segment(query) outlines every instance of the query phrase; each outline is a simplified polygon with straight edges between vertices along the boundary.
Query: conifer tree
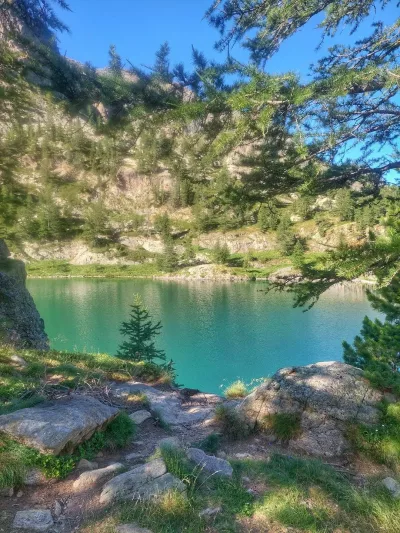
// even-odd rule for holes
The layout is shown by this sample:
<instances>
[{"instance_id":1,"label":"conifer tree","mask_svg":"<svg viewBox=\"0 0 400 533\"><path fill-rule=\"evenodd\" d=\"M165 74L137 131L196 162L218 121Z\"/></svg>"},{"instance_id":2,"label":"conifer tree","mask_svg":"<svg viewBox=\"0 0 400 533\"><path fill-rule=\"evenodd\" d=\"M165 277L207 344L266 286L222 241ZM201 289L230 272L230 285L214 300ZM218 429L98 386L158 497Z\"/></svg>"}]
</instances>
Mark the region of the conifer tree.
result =
<instances>
[{"instance_id":1,"label":"conifer tree","mask_svg":"<svg viewBox=\"0 0 400 533\"><path fill-rule=\"evenodd\" d=\"M122 61L120 55L117 53L115 45L111 44L109 48L109 68L112 74L116 76L121 77L122 75Z\"/></svg>"},{"instance_id":2,"label":"conifer tree","mask_svg":"<svg viewBox=\"0 0 400 533\"><path fill-rule=\"evenodd\" d=\"M119 357L135 361L143 361L153 363L157 360L165 361L166 357L164 351L157 348L155 344L155 337L159 335L162 328L161 322L153 323L151 316L145 307L139 295L135 295L134 302L131 306L130 317L128 321L122 323L120 330L121 334L128 339L120 345L117 354Z\"/></svg>"}]
</instances>

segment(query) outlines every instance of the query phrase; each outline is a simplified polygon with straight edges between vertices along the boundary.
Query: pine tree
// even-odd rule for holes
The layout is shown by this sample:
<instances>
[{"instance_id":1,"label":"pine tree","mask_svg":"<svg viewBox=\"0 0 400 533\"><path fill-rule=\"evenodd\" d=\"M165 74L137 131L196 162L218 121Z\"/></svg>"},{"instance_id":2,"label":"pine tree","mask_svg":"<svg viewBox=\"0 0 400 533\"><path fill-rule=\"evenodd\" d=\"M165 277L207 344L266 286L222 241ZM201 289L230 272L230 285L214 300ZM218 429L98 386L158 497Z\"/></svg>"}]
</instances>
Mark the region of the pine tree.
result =
<instances>
[{"instance_id":1,"label":"pine tree","mask_svg":"<svg viewBox=\"0 0 400 533\"><path fill-rule=\"evenodd\" d=\"M152 318L148 311L144 306L140 296L136 295L134 299L134 303L131 307L130 317L128 321L122 323L120 330L121 334L128 339L120 345L117 354L119 357L135 361L143 361L153 363L157 360L165 361L166 357L164 351L156 348L155 341L155 337L160 334L162 327L161 322L153 323Z\"/></svg>"},{"instance_id":2,"label":"pine tree","mask_svg":"<svg viewBox=\"0 0 400 533\"><path fill-rule=\"evenodd\" d=\"M296 236L292 228L292 225L288 217L283 217L280 222L277 229L277 243L280 250L283 254L288 256L292 254L297 241Z\"/></svg>"},{"instance_id":3,"label":"pine tree","mask_svg":"<svg viewBox=\"0 0 400 533\"><path fill-rule=\"evenodd\" d=\"M300 269L304 266L305 253L304 252L304 246L300 240L297 240L297 241L293 249L292 255L291 257L293 265L295 268Z\"/></svg>"},{"instance_id":4,"label":"pine tree","mask_svg":"<svg viewBox=\"0 0 400 533\"><path fill-rule=\"evenodd\" d=\"M226 243L225 243L221 245L220 241L218 240L212 250L212 257L215 262L220 264L224 264L227 263L230 257L230 252L229 248Z\"/></svg>"},{"instance_id":5,"label":"pine tree","mask_svg":"<svg viewBox=\"0 0 400 533\"><path fill-rule=\"evenodd\" d=\"M353 220L354 216L354 203L351 195L351 191L348 189L342 189L338 191L335 197L336 204L335 209L338 216L341 221L349 221Z\"/></svg>"},{"instance_id":6,"label":"pine tree","mask_svg":"<svg viewBox=\"0 0 400 533\"><path fill-rule=\"evenodd\" d=\"M98 243L100 236L107 234L108 230L108 214L103 202L100 200L91 204L90 204L85 213L85 219L83 227L83 233L84 237L91 245L96 246Z\"/></svg>"},{"instance_id":7,"label":"pine tree","mask_svg":"<svg viewBox=\"0 0 400 533\"><path fill-rule=\"evenodd\" d=\"M121 77L122 75L122 61L120 56L117 52L114 44L110 45L108 55L109 53L109 69L114 76Z\"/></svg>"},{"instance_id":8,"label":"pine tree","mask_svg":"<svg viewBox=\"0 0 400 533\"><path fill-rule=\"evenodd\" d=\"M168 236L163 239L164 241L164 246L163 253L159 257L157 262L158 266L162 271L169 272L173 272L178 266L178 258L176 253L174 244L173 240L171 236Z\"/></svg>"}]
</instances>

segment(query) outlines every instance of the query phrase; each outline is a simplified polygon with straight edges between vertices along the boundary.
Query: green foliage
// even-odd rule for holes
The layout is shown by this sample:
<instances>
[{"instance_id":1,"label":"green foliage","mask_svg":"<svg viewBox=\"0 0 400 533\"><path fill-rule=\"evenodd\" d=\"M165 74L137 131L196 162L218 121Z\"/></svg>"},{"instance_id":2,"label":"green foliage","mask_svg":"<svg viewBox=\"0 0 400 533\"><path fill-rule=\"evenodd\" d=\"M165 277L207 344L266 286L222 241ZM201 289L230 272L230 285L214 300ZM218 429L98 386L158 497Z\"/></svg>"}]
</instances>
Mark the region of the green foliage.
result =
<instances>
[{"instance_id":1,"label":"green foliage","mask_svg":"<svg viewBox=\"0 0 400 533\"><path fill-rule=\"evenodd\" d=\"M381 419L379 424L373 427L361 425L352 425L348 427L347 435L353 446L356 451L363 453L375 460L388 466L398 471L400 467L400 403L382 404L381 409Z\"/></svg>"},{"instance_id":2,"label":"green foliage","mask_svg":"<svg viewBox=\"0 0 400 533\"><path fill-rule=\"evenodd\" d=\"M171 231L172 230L171 221L167 213L163 213L163 214L156 215L155 219L154 220L154 227L155 231L161 234L161 235L164 239L170 237Z\"/></svg>"},{"instance_id":3,"label":"green foliage","mask_svg":"<svg viewBox=\"0 0 400 533\"><path fill-rule=\"evenodd\" d=\"M312 204L312 200L310 197L306 196L302 196L296 200L293 205L293 213L299 216L302 220L306 220L310 218L312 214L312 210L311 208Z\"/></svg>"},{"instance_id":4,"label":"green foliage","mask_svg":"<svg viewBox=\"0 0 400 533\"><path fill-rule=\"evenodd\" d=\"M218 433L212 433L199 442L194 444L194 447L202 449L206 453L215 455L218 451L220 447L221 441L221 435Z\"/></svg>"},{"instance_id":5,"label":"green foliage","mask_svg":"<svg viewBox=\"0 0 400 533\"><path fill-rule=\"evenodd\" d=\"M159 269L165 272L172 272L177 269L178 265L178 258L175 250L173 238L168 236L164 240L164 247L163 252L157 259L157 265Z\"/></svg>"},{"instance_id":6,"label":"green foliage","mask_svg":"<svg viewBox=\"0 0 400 533\"><path fill-rule=\"evenodd\" d=\"M230 251L228 245L225 243L221 244L219 240L218 240L212 249L211 253L213 261L219 264L226 264L228 261L230 257Z\"/></svg>"},{"instance_id":7,"label":"green foliage","mask_svg":"<svg viewBox=\"0 0 400 533\"><path fill-rule=\"evenodd\" d=\"M287 217L282 217L277 229L277 238L279 250L285 255L288 256L293 254L297 240L296 236L294 232L289 218Z\"/></svg>"},{"instance_id":8,"label":"green foliage","mask_svg":"<svg viewBox=\"0 0 400 533\"><path fill-rule=\"evenodd\" d=\"M274 413L276 414L269 415L263 419L261 426L263 430L270 431L279 439L286 442L295 438L299 435L301 429L300 420L300 415L292 413Z\"/></svg>"},{"instance_id":9,"label":"green foliage","mask_svg":"<svg viewBox=\"0 0 400 533\"><path fill-rule=\"evenodd\" d=\"M261 231L265 232L271 230L276 230L278 226L279 222L279 216L276 209L273 205L269 204L265 205L265 204L260 207L258 218L258 223Z\"/></svg>"},{"instance_id":10,"label":"green foliage","mask_svg":"<svg viewBox=\"0 0 400 533\"><path fill-rule=\"evenodd\" d=\"M84 237L91 245L95 246L99 244L100 238L107 234L108 230L108 219L107 210L101 200L90 204L86 210L85 219L83 227L83 233Z\"/></svg>"},{"instance_id":11,"label":"green foliage","mask_svg":"<svg viewBox=\"0 0 400 533\"><path fill-rule=\"evenodd\" d=\"M117 355L120 357L134 361L139 361L154 362L155 359L165 361L165 352L156 348L154 338L160 334L162 327L161 322L153 323L151 315L144 307L139 295L135 295L134 303L131 307L130 319L126 322L123 322L120 331L122 335L128 337L128 340L123 342L120 346Z\"/></svg>"},{"instance_id":12,"label":"green foliage","mask_svg":"<svg viewBox=\"0 0 400 533\"><path fill-rule=\"evenodd\" d=\"M297 240L297 241L293 249L293 251L291 257L293 266L298 269L302 269L305 263L305 259L304 246L300 240Z\"/></svg>"},{"instance_id":13,"label":"green foliage","mask_svg":"<svg viewBox=\"0 0 400 533\"><path fill-rule=\"evenodd\" d=\"M335 210L337 215L341 221L349 221L353 220L354 216L354 202L351 193L350 189L340 189L337 193L335 197L335 203L336 201Z\"/></svg>"}]
</instances>

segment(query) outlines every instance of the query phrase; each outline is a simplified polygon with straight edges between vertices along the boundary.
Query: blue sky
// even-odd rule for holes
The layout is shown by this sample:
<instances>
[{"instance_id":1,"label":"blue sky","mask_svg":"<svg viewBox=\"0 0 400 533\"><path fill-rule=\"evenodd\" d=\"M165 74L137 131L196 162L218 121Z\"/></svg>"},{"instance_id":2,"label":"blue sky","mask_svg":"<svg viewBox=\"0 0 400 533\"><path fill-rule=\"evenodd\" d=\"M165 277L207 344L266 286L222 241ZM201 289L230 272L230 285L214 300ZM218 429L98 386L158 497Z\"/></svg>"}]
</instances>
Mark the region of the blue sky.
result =
<instances>
[{"instance_id":1,"label":"blue sky","mask_svg":"<svg viewBox=\"0 0 400 533\"><path fill-rule=\"evenodd\" d=\"M193 45L205 53L206 57L222 61L225 56L214 49L214 43L218 37L218 32L202 17L213 0L113 0L69 0L72 12L62 12L61 16L70 28L72 34L60 34L59 50L67 56L82 62L89 61L96 67L106 66L108 59L108 48L110 44L115 44L119 53L124 60L128 59L135 65L152 65L156 51L162 42L169 41L171 48L171 63L184 62L188 69L191 64L191 46ZM320 32L315 30L318 21L316 18L282 46L281 50L269 63L268 70L275 73L293 70L305 77L307 73L309 64L316 60L325 50L335 42L349 43L348 31L343 31L333 40L327 41L319 52L315 52L320 40ZM379 13L368 21L383 19L389 25L399 16L393 0L383 14ZM246 59L246 52L237 45L233 51L233 55L242 61ZM357 35L364 34L370 23L363 25Z\"/></svg>"}]
</instances>

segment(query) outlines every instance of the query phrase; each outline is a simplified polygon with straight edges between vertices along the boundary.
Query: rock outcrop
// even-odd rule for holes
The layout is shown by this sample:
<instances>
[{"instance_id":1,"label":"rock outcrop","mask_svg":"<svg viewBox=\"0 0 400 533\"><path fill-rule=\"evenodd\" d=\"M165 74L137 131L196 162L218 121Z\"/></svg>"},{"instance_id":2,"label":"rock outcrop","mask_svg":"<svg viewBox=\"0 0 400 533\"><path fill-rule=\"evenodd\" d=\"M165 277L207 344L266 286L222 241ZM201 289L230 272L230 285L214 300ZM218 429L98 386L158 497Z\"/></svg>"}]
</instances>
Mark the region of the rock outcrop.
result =
<instances>
[{"instance_id":1,"label":"rock outcrop","mask_svg":"<svg viewBox=\"0 0 400 533\"><path fill-rule=\"evenodd\" d=\"M105 485L100 496L100 502L104 504L109 504L115 501L132 500L139 500L143 501L151 499L170 490L176 490L183 493L186 491L186 487L182 481L167 472L166 465L162 459L157 459L143 465L138 466L131 470L115 477Z\"/></svg>"},{"instance_id":2,"label":"rock outcrop","mask_svg":"<svg viewBox=\"0 0 400 533\"><path fill-rule=\"evenodd\" d=\"M71 452L78 445L92 436L95 431L103 428L118 414L119 410L113 407L106 405L91 397L73 395L65 400L56 401L36 407L22 409L10 414L0 416L0 431L5 433L14 439L26 445L37 449L43 453L57 455L62 452Z\"/></svg>"},{"instance_id":3,"label":"rock outcrop","mask_svg":"<svg viewBox=\"0 0 400 533\"><path fill-rule=\"evenodd\" d=\"M281 369L269 380L260 386L241 403L237 408L252 426L263 426L271 415L290 413L298 416L300 428L296 435L289 443L292 449L318 456L334 457L342 455L349 447L346 438L346 431L350 423L359 423L370 425L377 423L379 419L377 404L382 398L381 393L374 389L364 377L361 370L340 362L323 362L307 366Z\"/></svg>"},{"instance_id":4,"label":"rock outcrop","mask_svg":"<svg viewBox=\"0 0 400 533\"><path fill-rule=\"evenodd\" d=\"M4 240L0 239L0 342L13 345L20 348L29 348L45 350L49 348L47 336L44 329L44 323L37 310L34 302L25 285L26 273L24 263L9 258L9 252Z\"/></svg>"}]
</instances>

